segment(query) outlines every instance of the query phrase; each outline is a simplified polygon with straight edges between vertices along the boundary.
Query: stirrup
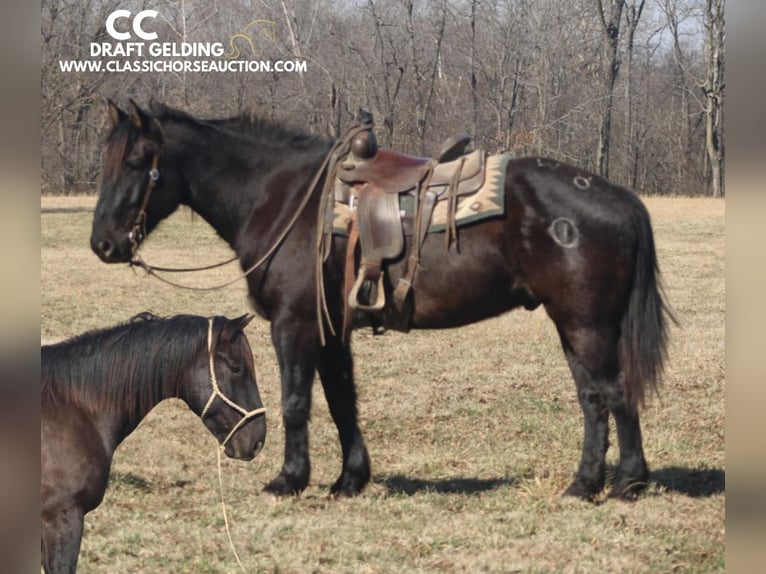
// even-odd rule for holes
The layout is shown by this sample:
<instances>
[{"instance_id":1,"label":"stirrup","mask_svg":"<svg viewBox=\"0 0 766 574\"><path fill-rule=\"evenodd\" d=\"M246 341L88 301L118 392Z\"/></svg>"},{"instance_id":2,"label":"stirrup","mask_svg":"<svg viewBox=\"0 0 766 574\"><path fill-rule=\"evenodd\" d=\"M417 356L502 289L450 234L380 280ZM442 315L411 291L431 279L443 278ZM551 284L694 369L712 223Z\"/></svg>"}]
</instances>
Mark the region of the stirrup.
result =
<instances>
[{"instance_id":1,"label":"stirrup","mask_svg":"<svg viewBox=\"0 0 766 574\"><path fill-rule=\"evenodd\" d=\"M371 305L366 305L359 302L358 298L360 289L366 280L365 278L367 267L363 264L360 269L356 280L349 294L348 302L351 309L372 312L381 311L385 305L385 294L383 282L384 272L381 270L377 285L377 289L375 302Z\"/></svg>"}]
</instances>

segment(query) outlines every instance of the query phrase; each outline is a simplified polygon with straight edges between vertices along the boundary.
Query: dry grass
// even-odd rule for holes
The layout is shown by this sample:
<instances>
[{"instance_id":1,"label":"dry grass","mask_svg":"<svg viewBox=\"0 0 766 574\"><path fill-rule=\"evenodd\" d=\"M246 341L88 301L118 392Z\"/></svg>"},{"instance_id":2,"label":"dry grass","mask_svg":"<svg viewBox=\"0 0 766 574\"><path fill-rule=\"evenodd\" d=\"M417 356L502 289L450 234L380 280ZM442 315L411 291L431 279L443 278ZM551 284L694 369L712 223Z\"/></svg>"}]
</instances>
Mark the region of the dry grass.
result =
<instances>
[{"instance_id":1,"label":"dry grass","mask_svg":"<svg viewBox=\"0 0 766 574\"><path fill-rule=\"evenodd\" d=\"M331 501L326 492L340 468L340 452L323 396L316 385L312 425L312 486L300 497L274 500L259 490L279 469L282 457L278 374L266 323L257 319L247 331L255 352L262 396L269 410L269 438L264 452L252 463L224 462L225 489L235 542L249 572L686 572L723 571L725 534L724 451L724 202L701 199L647 199L653 218L667 293L682 326L673 329L669 364L661 396L654 400L643 416L646 453L654 474L647 494L634 504L610 501L598 506L560 497L578 464L582 430L572 382L551 323L541 311L520 311L462 329L371 337L366 331L355 333L355 349L362 424L373 462L374 481L361 497ZM111 486L101 507L88 516L80 561L80 572L233 572L238 569L227 543L218 497L214 439L182 404L168 401L153 411L115 455ZM238 314L248 310L244 286L203 294L177 290L121 266L104 266L87 248L93 198L42 199L41 339L53 340L121 321L140 311ZM189 264L217 261L230 253L203 222L183 213L173 216L146 244L143 256L158 264ZM212 284L236 273L232 270L187 278L198 284Z\"/></svg>"}]
</instances>

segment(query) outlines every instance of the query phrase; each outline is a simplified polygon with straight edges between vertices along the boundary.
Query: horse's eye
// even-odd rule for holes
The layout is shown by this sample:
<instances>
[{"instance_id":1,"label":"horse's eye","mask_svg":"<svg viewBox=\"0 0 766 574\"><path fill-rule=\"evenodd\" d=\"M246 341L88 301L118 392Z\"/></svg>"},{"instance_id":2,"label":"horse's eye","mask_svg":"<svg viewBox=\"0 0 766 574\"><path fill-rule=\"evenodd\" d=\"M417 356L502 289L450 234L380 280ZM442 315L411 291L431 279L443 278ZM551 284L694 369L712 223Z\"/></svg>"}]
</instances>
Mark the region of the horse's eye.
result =
<instances>
[{"instance_id":1,"label":"horse's eye","mask_svg":"<svg viewBox=\"0 0 766 574\"><path fill-rule=\"evenodd\" d=\"M242 372L242 369L240 365L238 364L232 364L231 367L230 367L233 374L238 374Z\"/></svg>"}]
</instances>

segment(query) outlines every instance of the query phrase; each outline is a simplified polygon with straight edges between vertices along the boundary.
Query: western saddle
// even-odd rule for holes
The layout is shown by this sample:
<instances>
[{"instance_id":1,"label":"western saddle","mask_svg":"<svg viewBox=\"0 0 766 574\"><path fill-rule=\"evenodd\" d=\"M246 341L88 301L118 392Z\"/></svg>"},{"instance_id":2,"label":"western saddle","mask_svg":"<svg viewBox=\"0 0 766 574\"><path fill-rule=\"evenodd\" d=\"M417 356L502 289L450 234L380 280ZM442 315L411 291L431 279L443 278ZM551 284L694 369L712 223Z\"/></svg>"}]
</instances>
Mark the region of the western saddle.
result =
<instances>
[{"instance_id":1,"label":"western saddle","mask_svg":"<svg viewBox=\"0 0 766 574\"><path fill-rule=\"evenodd\" d=\"M413 237L404 272L394 290L394 311L402 314L406 331L410 313L405 307L420 258L420 253L436 203L447 200L448 221L445 231L445 247L448 251L453 241L457 249L455 214L459 197L476 192L484 183L486 153L480 150L466 152L470 136L453 137L446 141L436 159L405 155L390 149L379 148L372 130L373 124L369 122L353 126L344 155L338 158L333 171L334 199L349 206L352 212L348 230L349 239L346 257L346 324L344 328L344 339L349 329L349 309L367 312L380 312L386 304L383 261L399 258L404 252L405 234ZM415 205L414 217L404 222L400 202L406 195ZM357 242L362 250L358 273L355 268Z\"/></svg>"}]
</instances>

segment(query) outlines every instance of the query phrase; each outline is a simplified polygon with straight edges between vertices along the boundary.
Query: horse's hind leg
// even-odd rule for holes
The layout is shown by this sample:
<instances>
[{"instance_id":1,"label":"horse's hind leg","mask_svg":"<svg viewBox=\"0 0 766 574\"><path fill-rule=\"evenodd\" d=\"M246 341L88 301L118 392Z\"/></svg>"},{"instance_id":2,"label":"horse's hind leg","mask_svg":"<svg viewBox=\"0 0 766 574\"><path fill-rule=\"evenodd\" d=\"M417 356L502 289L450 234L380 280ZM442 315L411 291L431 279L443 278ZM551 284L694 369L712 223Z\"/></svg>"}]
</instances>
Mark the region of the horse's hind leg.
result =
<instances>
[{"instance_id":1,"label":"horse's hind leg","mask_svg":"<svg viewBox=\"0 0 766 574\"><path fill-rule=\"evenodd\" d=\"M566 495L592 500L603 488L605 481L605 457L608 446L608 410L601 391L604 382L594 378L580 359L562 338L566 356L572 373L576 383L578 399L584 416L584 434L581 461L575 478L565 492Z\"/></svg>"},{"instance_id":2,"label":"horse's hind leg","mask_svg":"<svg viewBox=\"0 0 766 574\"><path fill-rule=\"evenodd\" d=\"M611 387L607 395L607 403L611 412L614 416L619 443L620 459L617 474L608 496L631 500L636 498L639 492L645 488L648 480L649 472L644 456L639 418L638 412L634 412L626 406L621 383Z\"/></svg>"},{"instance_id":3,"label":"horse's hind leg","mask_svg":"<svg viewBox=\"0 0 766 574\"><path fill-rule=\"evenodd\" d=\"M638 414L631 411L625 402L621 379L617 345L618 335L615 329L607 328L558 328L568 362L577 386L578 397L584 416L584 436L582 458L577 475L565 494L591 499L603 488L605 481L605 456L609 445L608 436L608 416L610 412L615 418L620 451L620 460L617 476L609 495L614 497L633 498L646 484L648 469L644 458Z\"/></svg>"},{"instance_id":4,"label":"horse's hind leg","mask_svg":"<svg viewBox=\"0 0 766 574\"><path fill-rule=\"evenodd\" d=\"M331 493L352 496L359 493L370 480L370 459L358 423L357 398L353 375L353 361L350 346L343 346L337 338L332 338L327 341L327 345L321 350L318 370L330 411L339 433L343 459L343 466L341 474L331 488Z\"/></svg>"},{"instance_id":5,"label":"horse's hind leg","mask_svg":"<svg viewBox=\"0 0 766 574\"><path fill-rule=\"evenodd\" d=\"M43 516L41 537L42 547L42 565L46 574L75 574L82 536L83 528L83 512L78 508L73 506L68 508L62 509L48 517Z\"/></svg>"},{"instance_id":6,"label":"horse's hind leg","mask_svg":"<svg viewBox=\"0 0 766 574\"><path fill-rule=\"evenodd\" d=\"M563 348L576 384L578 397L584 416L584 436L581 462L575 478L565 494L592 500L603 488L605 483L606 453L609 445L608 434L608 413L615 408L615 400L621 397L619 374L620 369L618 348L619 328L608 324L594 325L586 321L570 319L569 321L556 322Z\"/></svg>"}]
</instances>

